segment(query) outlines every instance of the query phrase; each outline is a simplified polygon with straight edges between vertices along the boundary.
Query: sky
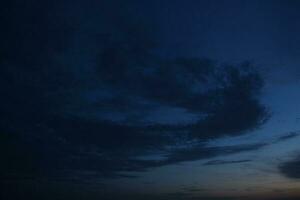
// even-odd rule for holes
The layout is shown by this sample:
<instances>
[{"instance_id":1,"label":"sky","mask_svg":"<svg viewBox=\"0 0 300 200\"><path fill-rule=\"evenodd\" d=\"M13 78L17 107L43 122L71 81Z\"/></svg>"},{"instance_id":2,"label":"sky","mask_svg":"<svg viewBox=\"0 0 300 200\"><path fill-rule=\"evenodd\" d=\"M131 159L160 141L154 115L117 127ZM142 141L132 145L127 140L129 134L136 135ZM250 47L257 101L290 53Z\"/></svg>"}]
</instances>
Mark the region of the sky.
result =
<instances>
[{"instance_id":1,"label":"sky","mask_svg":"<svg viewBox=\"0 0 300 200\"><path fill-rule=\"evenodd\" d=\"M72 0L51 1L25 0L11 0L0 7L2 30L0 34L0 93L0 147L1 163L0 168L1 200L27 199L144 200L291 200L300 198L300 90L300 25L300 2L295 0L213 0L187 1L171 0L86 1Z\"/></svg>"}]
</instances>

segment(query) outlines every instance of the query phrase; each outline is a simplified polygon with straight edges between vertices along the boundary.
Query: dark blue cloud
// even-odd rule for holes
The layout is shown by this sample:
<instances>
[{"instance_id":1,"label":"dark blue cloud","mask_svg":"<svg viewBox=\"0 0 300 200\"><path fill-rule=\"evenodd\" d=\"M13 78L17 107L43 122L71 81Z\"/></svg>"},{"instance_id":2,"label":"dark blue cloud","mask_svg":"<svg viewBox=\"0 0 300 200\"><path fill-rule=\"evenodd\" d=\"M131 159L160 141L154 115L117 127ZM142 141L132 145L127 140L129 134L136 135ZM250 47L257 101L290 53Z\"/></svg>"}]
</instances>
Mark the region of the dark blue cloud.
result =
<instances>
[{"instance_id":1,"label":"dark blue cloud","mask_svg":"<svg viewBox=\"0 0 300 200\"><path fill-rule=\"evenodd\" d=\"M284 141L295 138L299 136L299 132L297 131L293 132L290 132L278 138L276 142L279 142Z\"/></svg>"},{"instance_id":2,"label":"dark blue cloud","mask_svg":"<svg viewBox=\"0 0 300 200\"><path fill-rule=\"evenodd\" d=\"M206 147L200 143L190 147L182 147L171 150L162 149L164 140L163 138L154 142L150 136L151 141L147 141L147 138L141 138L137 136L131 139L125 137L124 139L115 139L102 136L97 136L97 138L91 139L91 135L75 140L71 140L62 136L48 135L43 133L43 137L38 137L27 139L28 136L24 136L9 134L5 134L1 142L1 152L5 153L3 156L5 163L1 165L2 179L46 179L50 180L78 182L85 183L99 181L99 178L117 178L126 177L130 178L135 176L125 174L128 172L141 172L156 167L210 158L218 156L234 154L249 151L259 150L267 144L257 144L233 146L211 147ZM165 154L160 160L154 158L150 159L142 159L135 156L139 156L149 155L148 151L154 151ZM84 134L89 134L92 132L84 132ZM150 156L156 153L151 152ZM101 137L106 141L101 141Z\"/></svg>"},{"instance_id":3,"label":"dark blue cloud","mask_svg":"<svg viewBox=\"0 0 300 200\"><path fill-rule=\"evenodd\" d=\"M210 158L218 156L233 154L248 151L252 151L257 150L262 148L267 145L263 143L259 144L254 144L240 145L232 146L212 147L199 147L185 148L180 150L174 151L171 155L170 153L169 157L167 161L169 163L175 163L187 161L191 161L203 159Z\"/></svg>"},{"instance_id":4,"label":"dark blue cloud","mask_svg":"<svg viewBox=\"0 0 300 200\"><path fill-rule=\"evenodd\" d=\"M209 161L203 164L206 165L217 165L232 164L236 164L250 162L253 160L249 160L249 159L247 160L215 160Z\"/></svg>"},{"instance_id":5,"label":"dark blue cloud","mask_svg":"<svg viewBox=\"0 0 300 200\"><path fill-rule=\"evenodd\" d=\"M240 135L261 126L268 117L268 111L259 99L264 82L261 76L250 63L222 65L209 59L181 57L167 58L159 54L159 45L152 31L152 26L134 19L122 11L109 23L99 25L95 22L104 22L110 14L91 9L91 13L73 21L72 16L77 12L71 10L60 12L65 7L64 3L57 5L47 1L42 3L35 2L31 4L13 1L5 8L7 32L2 32L1 39L4 52L0 59L1 67L0 89L2 93L1 104L1 133L4 138L1 142L1 152L5 152L4 163L1 167L1 177L8 179L40 179L82 181L93 178L106 178L129 177L126 173L144 171L151 168L259 149L266 144L252 144L236 146L207 147L206 142L210 139ZM87 58L81 54L66 56L79 40L81 44L78 48L88 54ZM164 159L140 159L146 156L162 156ZM90 21L92 26L87 28L83 25ZM81 62L73 62L80 57Z\"/></svg>"},{"instance_id":6,"label":"dark blue cloud","mask_svg":"<svg viewBox=\"0 0 300 200\"><path fill-rule=\"evenodd\" d=\"M280 164L279 167L279 171L285 176L292 179L300 179L300 158L299 156L291 160Z\"/></svg>"}]
</instances>

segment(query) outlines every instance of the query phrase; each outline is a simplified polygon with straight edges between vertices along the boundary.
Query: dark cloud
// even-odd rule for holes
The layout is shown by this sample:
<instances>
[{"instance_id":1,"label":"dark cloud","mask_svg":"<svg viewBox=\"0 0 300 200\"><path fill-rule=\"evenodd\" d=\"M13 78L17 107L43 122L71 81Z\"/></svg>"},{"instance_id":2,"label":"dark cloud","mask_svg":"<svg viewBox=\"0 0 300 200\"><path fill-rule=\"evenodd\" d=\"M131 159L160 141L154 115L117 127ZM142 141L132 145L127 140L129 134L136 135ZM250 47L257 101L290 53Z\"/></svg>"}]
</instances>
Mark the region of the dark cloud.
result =
<instances>
[{"instance_id":1,"label":"dark cloud","mask_svg":"<svg viewBox=\"0 0 300 200\"><path fill-rule=\"evenodd\" d=\"M279 171L285 176L289 178L296 179L300 179L300 156L297 157L289 161L283 163L279 165Z\"/></svg>"},{"instance_id":2,"label":"dark cloud","mask_svg":"<svg viewBox=\"0 0 300 200\"><path fill-rule=\"evenodd\" d=\"M126 174L129 172L141 172L156 167L210 158L218 156L226 155L256 150L265 146L265 144L257 144L233 146L211 147L206 147L202 144L196 144L190 147L182 147L172 150L162 149L163 146L162 141L167 142L162 137L155 141L150 136L151 141L137 136L132 139L129 139L133 136L124 132L124 139L120 140L102 136L102 140L99 135L94 139L91 131L89 132L83 132L84 135L76 140L66 139L61 135L59 137L54 135L50 136L45 134L41 137L31 138L21 138L21 136L7 134L2 139L1 144L1 152L5 153L3 156L6 162L1 167L1 175L2 179L47 179L55 181L66 181L86 183L91 183L99 181L99 178L123 178L121 177L133 178L134 176ZM147 150L151 151L164 152L165 155L160 159L153 158L147 159L138 158L135 156L156 155L157 153L148 153ZM100 126L99 132L104 128ZM83 136L88 133L90 136ZM110 130L115 130L115 126ZM90 124L86 127L91 128Z\"/></svg>"},{"instance_id":3,"label":"dark cloud","mask_svg":"<svg viewBox=\"0 0 300 200\"><path fill-rule=\"evenodd\" d=\"M285 141L291 139L295 138L299 136L299 132L297 131L293 132L286 133L285 135L284 135L278 138L276 141L277 142Z\"/></svg>"},{"instance_id":4,"label":"dark cloud","mask_svg":"<svg viewBox=\"0 0 300 200\"><path fill-rule=\"evenodd\" d=\"M232 146L212 147L199 147L187 148L180 150L178 150L169 155L168 160L169 163L175 163L187 161L191 161L209 158L224 155L233 154L242 152L247 151L252 151L257 150L265 146L267 144L262 143L260 144L256 144L240 145Z\"/></svg>"},{"instance_id":5,"label":"dark cloud","mask_svg":"<svg viewBox=\"0 0 300 200\"><path fill-rule=\"evenodd\" d=\"M228 160L230 161L222 160L211 160L213 161L209 161L203 164L206 165L217 165L232 164L236 164L250 162L253 160Z\"/></svg>"},{"instance_id":6,"label":"dark cloud","mask_svg":"<svg viewBox=\"0 0 300 200\"><path fill-rule=\"evenodd\" d=\"M55 5L49 1L33 4L12 1L5 9L7 30L1 38L4 53L1 57L1 76L0 81L1 97L1 133L4 139L0 142L5 165L1 165L1 177L8 179L41 179L79 181L101 178L133 177L125 173L145 171L151 168L260 149L266 144L253 144L233 146L213 147L205 146L208 139L239 135L260 127L268 117L268 112L259 99L264 80L250 63L235 65L222 65L209 59L176 57L167 58L159 54L159 47L150 25L134 20L126 14L117 16L109 23L97 25L111 15L104 11L99 17L98 10L91 9L91 13L79 19L73 18L78 10L66 10L64 3ZM163 159L154 159L160 155ZM145 159L148 155L153 159Z\"/></svg>"},{"instance_id":7,"label":"dark cloud","mask_svg":"<svg viewBox=\"0 0 300 200\"><path fill-rule=\"evenodd\" d=\"M184 186L183 191L193 193L199 193L209 191L209 189L205 188L199 188L194 186L192 187L185 187Z\"/></svg>"},{"instance_id":8,"label":"dark cloud","mask_svg":"<svg viewBox=\"0 0 300 200\"><path fill-rule=\"evenodd\" d=\"M195 194L195 192L172 192L174 193L169 193L156 198L154 199L168 199L183 200L187 199L188 200L223 200L230 200L245 199L242 197L232 197L228 196L224 197L219 197L204 195L199 194Z\"/></svg>"},{"instance_id":9,"label":"dark cloud","mask_svg":"<svg viewBox=\"0 0 300 200\"><path fill-rule=\"evenodd\" d=\"M257 98L263 85L263 81L257 72L247 63L237 66L221 66L210 60L195 58L176 58L173 60L162 61L162 58L152 57L146 59L146 56L133 54L131 48L134 48L130 42L125 39L125 49L123 49L122 44L113 44L116 46L113 51L108 48L104 48L105 54L100 56L97 68L104 85L109 85L113 91L118 91L117 99L113 98L107 100L115 104L111 107L123 105L124 109L129 109L133 113L141 113L141 109L136 111L134 107L143 103L153 107L162 107L167 106L176 109L182 109L199 117L198 123L186 126L174 126L178 130L189 130L191 135L203 139L218 137L226 135L237 135L246 130L250 130L257 127L265 121L267 114L266 109L259 102ZM142 115L137 119L141 120L148 115L147 110L143 110ZM143 63L136 63L139 56L143 57ZM172 127L167 127L159 126L158 128L172 129ZM126 98L127 102L122 101ZM121 63L112 63L117 61Z\"/></svg>"}]
</instances>

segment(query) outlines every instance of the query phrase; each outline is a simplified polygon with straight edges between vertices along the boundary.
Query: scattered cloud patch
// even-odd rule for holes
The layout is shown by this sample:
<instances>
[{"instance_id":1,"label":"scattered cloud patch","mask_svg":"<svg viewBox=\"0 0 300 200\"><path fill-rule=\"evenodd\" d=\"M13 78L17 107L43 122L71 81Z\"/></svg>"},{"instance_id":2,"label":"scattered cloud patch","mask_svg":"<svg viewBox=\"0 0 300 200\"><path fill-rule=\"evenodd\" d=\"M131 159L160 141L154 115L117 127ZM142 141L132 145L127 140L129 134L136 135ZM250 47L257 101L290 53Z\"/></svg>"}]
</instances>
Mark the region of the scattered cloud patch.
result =
<instances>
[{"instance_id":1,"label":"scattered cloud patch","mask_svg":"<svg viewBox=\"0 0 300 200\"><path fill-rule=\"evenodd\" d=\"M279 166L279 170L281 173L282 174L288 178L295 179L300 179L300 156L297 157L291 160L280 164Z\"/></svg>"}]
</instances>

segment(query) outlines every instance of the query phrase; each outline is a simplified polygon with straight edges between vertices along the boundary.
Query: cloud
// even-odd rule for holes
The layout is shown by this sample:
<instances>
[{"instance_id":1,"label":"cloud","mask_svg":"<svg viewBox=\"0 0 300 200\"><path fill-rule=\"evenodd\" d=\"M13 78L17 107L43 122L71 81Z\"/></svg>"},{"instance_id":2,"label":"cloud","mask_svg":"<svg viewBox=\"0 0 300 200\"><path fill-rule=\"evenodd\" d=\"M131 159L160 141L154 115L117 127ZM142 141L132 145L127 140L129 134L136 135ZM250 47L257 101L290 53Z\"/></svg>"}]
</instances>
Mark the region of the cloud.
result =
<instances>
[{"instance_id":1,"label":"cloud","mask_svg":"<svg viewBox=\"0 0 300 200\"><path fill-rule=\"evenodd\" d=\"M152 142L146 138L134 137L134 139L128 139L132 136L125 136L130 133L124 132L124 139L112 139L117 136L105 137L97 135L93 137L91 129L89 132L84 132L81 138L72 137L72 140L68 138L63 140L54 135L27 139L20 136L8 134L1 142L1 151L6 153L2 156L6 162L1 166L2 179L46 179L60 181L66 181L86 183L98 181L102 178L122 178L120 177L134 178L134 176L126 174L129 172L142 172L157 167L191 161L199 160L249 151L253 151L262 148L266 144L256 144L232 146L212 147L206 147L202 144L195 144L191 147L182 147L169 150L161 150L165 155L160 159L155 158L147 159L136 158L137 155L147 155L147 150L154 150L158 151L163 145L160 140L165 141L162 137L156 141L152 138ZM67 129L62 132L68 135ZM73 130L78 130L79 128L75 126ZM93 127L89 123L88 128ZM88 138L83 135L89 134ZM156 155L153 152L149 155ZM67 122L62 122L65 126ZM115 125L112 130L115 130ZM76 125L76 123L71 124Z\"/></svg>"},{"instance_id":2,"label":"cloud","mask_svg":"<svg viewBox=\"0 0 300 200\"><path fill-rule=\"evenodd\" d=\"M123 107L127 109L127 117L140 120L131 122L141 122L144 118L149 119L149 110L144 109L136 110L135 105L146 105L154 109L158 107L168 107L171 109L183 110L193 121L192 116L203 116L195 123L184 126L179 124L175 128L180 129L188 130L193 137L197 137L202 139L206 139L229 135L238 135L245 130L250 130L255 128L262 124L267 118L267 111L265 107L260 104L257 98L263 85L263 81L257 72L247 63L239 66L221 66L208 59L190 58L176 58L172 60L163 60L157 57L145 58L145 56L133 54L131 48L135 48L125 38L125 42L119 45L114 43L114 51L107 47L102 50L107 53L99 55L97 68L100 78L104 85L109 85L112 91L119 91L115 98L107 99L109 107L111 102L117 106L124 105ZM143 57L143 63L131 63L139 56ZM164 125L157 121L155 125ZM116 60L121 63L112 63ZM172 128L166 125L165 129ZM159 130L164 126L158 126ZM123 102L126 98L127 102Z\"/></svg>"},{"instance_id":3,"label":"cloud","mask_svg":"<svg viewBox=\"0 0 300 200\"><path fill-rule=\"evenodd\" d=\"M290 132L278 138L275 142L279 142L284 141L295 138L299 136L299 132L297 131L293 132Z\"/></svg>"},{"instance_id":4,"label":"cloud","mask_svg":"<svg viewBox=\"0 0 300 200\"><path fill-rule=\"evenodd\" d=\"M205 192L211 190L206 188L201 188L193 186L194 187L185 187L182 189L184 192L197 193Z\"/></svg>"},{"instance_id":5,"label":"cloud","mask_svg":"<svg viewBox=\"0 0 300 200\"><path fill-rule=\"evenodd\" d=\"M209 161L203 164L206 165L217 165L232 164L237 164L249 162L253 161L251 160L232 160L228 161L224 160L211 160L213 161Z\"/></svg>"},{"instance_id":6,"label":"cloud","mask_svg":"<svg viewBox=\"0 0 300 200\"><path fill-rule=\"evenodd\" d=\"M266 144L251 144L234 146L206 147L207 140L228 136L234 136L244 134L261 126L269 116L266 107L260 103L259 97L264 84L261 76L250 63L222 65L210 59L181 57L167 58L159 54L159 47L152 31L152 27L146 23L141 23L127 16L118 16L108 25L98 26L98 21L105 20L100 17L93 21L88 17L72 21L69 17L77 13L71 10L65 15L57 11L57 7L49 2L50 7L40 4L20 9L15 4L8 7L6 22L11 24L3 42L6 53L1 56L1 70L0 87L2 92L1 105L1 130L6 139L1 142L1 152L6 152L4 165L1 165L2 177L81 181L88 179L130 177L127 173L144 171L156 167L211 158L218 156L256 150L262 147ZM160 156L164 159L140 159L148 156L153 157ZM20 11L19 17L13 16ZM82 26L91 23L91 27Z\"/></svg>"},{"instance_id":7,"label":"cloud","mask_svg":"<svg viewBox=\"0 0 300 200\"><path fill-rule=\"evenodd\" d=\"M226 155L244 152L247 151L252 151L260 149L266 145L267 144L260 143L262 144L253 144L241 145L231 146L211 147L199 147L187 148L180 150L175 151L171 154L169 155L167 163L175 163L187 161L193 161L197 160L210 158L218 156Z\"/></svg>"},{"instance_id":8,"label":"cloud","mask_svg":"<svg viewBox=\"0 0 300 200\"><path fill-rule=\"evenodd\" d=\"M300 156L297 157L289 161L283 163L279 165L279 171L285 176L292 179L300 179Z\"/></svg>"},{"instance_id":9,"label":"cloud","mask_svg":"<svg viewBox=\"0 0 300 200\"><path fill-rule=\"evenodd\" d=\"M163 195L159 195L161 196L154 198L157 199L168 199L183 200L187 199L188 200L224 200L231 200L244 199L243 197L232 197L228 196L224 197L217 197L210 195L205 195L197 194L194 192L187 192L181 191L183 192L176 192L170 193ZM248 198L244 198L246 199Z\"/></svg>"}]
</instances>

